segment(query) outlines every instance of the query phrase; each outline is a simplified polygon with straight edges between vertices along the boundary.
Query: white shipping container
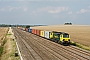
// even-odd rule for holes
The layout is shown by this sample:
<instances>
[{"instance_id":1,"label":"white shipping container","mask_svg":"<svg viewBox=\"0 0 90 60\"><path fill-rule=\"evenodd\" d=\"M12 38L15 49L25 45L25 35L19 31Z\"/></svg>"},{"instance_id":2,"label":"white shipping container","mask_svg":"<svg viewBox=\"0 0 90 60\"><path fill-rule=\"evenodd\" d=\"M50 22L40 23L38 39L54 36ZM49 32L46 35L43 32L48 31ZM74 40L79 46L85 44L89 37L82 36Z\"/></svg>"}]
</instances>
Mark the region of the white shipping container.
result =
<instances>
[{"instance_id":1,"label":"white shipping container","mask_svg":"<svg viewBox=\"0 0 90 60\"><path fill-rule=\"evenodd\" d=\"M50 39L50 31L45 31L45 38Z\"/></svg>"}]
</instances>

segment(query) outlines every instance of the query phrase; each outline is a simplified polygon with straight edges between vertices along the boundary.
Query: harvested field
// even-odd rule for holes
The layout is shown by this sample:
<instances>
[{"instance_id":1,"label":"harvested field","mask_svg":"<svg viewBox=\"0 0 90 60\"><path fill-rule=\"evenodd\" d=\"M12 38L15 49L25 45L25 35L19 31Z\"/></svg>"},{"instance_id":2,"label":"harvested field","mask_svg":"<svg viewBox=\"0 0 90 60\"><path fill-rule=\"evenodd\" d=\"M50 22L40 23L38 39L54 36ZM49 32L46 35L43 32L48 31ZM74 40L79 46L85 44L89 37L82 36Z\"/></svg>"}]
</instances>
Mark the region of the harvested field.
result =
<instances>
[{"instance_id":1,"label":"harvested field","mask_svg":"<svg viewBox=\"0 0 90 60\"><path fill-rule=\"evenodd\" d=\"M52 30L56 31L65 32L69 33L71 37L71 41L77 42L81 44L86 45L90 47L90 26L85 25L87 26L83 25L53 25L51 26L45 26L33 27L31 28L37 29L46 30L50 30L54 31Z\"/></svg>"},{"instance_id":2,"label":"harvested field","mask_svg":"<svg viewBox=\"0 0 90 60\"><path fill-rule=\"evenodd\" d=\"M0 27L0 46L1 44L1 43L7 32L8 28Z\"/></svg>"}]
</instances>

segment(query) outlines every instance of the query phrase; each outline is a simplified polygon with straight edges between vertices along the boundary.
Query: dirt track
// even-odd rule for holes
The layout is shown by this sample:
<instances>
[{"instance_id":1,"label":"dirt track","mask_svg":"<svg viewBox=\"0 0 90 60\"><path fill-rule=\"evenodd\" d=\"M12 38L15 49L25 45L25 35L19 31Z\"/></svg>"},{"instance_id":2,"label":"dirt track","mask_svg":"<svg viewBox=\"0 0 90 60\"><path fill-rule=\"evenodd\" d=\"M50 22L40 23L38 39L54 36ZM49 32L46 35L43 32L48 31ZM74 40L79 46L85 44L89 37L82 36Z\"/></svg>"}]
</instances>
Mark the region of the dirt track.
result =
<instances>
[{"instance_id":1,"label":"dirt track","mask_svg":"<svg viewBox=\"0 0 90 60\"><path fill-rule=\"evenodd\" d=\"M63 32L68 32L70 34L71 38L72 41L80 43L84 45L86 45L90 47L90 26L78 25L67 25L69 26L65 25L54 25L50 26L46 26L36 27L31 27L35 29L47 30L51 30Z\"/></svg>"}]
</instances>

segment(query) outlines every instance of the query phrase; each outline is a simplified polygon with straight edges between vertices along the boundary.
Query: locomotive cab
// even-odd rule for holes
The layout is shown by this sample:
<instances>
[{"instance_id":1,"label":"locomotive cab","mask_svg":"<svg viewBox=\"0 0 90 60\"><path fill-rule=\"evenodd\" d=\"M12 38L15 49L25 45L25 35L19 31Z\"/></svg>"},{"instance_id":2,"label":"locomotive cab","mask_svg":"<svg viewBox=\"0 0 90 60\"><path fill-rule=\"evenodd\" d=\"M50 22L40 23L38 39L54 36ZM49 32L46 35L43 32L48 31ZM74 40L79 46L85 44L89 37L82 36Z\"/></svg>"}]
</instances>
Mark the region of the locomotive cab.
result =
<instances>
[{"instance_id":1,"label":"locomotive cab","mask_svg":"<svg viewBox=\"0 0 90 60\"><path fill-rule=\"evenodd\" d=\"M63 44L70 44L70 35L67 33L63 33L62 35L61 33L60 42Z\"/></svg>"},{"instance_id":2,"label":"locomotive cab","mask_svg":"<svg viewBox=\"0 0 90 60\"><path fill-rule=\"evenodd\" d=\"M54 32L53 35L53 39L54 41L64 45L64 44L69 45L70 43L70 35L68 33L62 32Z\"/></svg>"}]
</instances>

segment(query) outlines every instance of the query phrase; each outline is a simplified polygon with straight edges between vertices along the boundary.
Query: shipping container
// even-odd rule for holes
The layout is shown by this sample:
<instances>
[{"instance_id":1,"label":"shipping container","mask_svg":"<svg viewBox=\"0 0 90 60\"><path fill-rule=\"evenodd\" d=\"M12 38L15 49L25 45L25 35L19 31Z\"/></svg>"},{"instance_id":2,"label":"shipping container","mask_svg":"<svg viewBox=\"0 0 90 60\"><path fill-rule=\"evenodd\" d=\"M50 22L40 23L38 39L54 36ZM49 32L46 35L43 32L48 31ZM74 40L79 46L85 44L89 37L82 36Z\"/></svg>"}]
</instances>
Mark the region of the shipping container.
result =
<instances>
[{"instance_id":1,"label":"shipping container","mask_svg":"<svg viewBox=\"0 0 90 60\"><path fill-rule=\"evenodd\" d=\"M28 28L24 28L26 29L24 30L28 32Z\"/></svg>"},{"instance_id":2,"label":"shipping container","mask_svg":"<svg viewBox=\"0 0 90 60\"><path fill-rule=\"evenodd\" d=\"M28 28L28 32L32 33L32 29L30 28Z\"/></svg>"},{"instance_id":3,"label":"shipping container","mask_svg":"<svg viewBox=\"0 0 90 60\"><path fill-rule=\"evenodd\" d=\"M35 33L35 29L32 29L32 33L34 34Z\"/></svg>"},{"instance_id":4,"label":"shipping container","mask_svg":"<svg viewBox=\"0 0 90 60\"><path fill-rule=\"evenodd\" d=\"M45 31L45 38L49 39L53 38L53 32L51 31Z\"/></svg>"},{"instance_id":5,"label":"shipping container","mask_svg":"<svg viewBox=\"0 0 90 60\"><path fill-rule=\"evenodd\" d=\"M50 32L49 31L45 31L45 36L44 37L48 39L50 38Z\"/></svg>"},{"instance_id":6,"label":"shipping container","mask_svg":"<svg viewBox=\"0 0 90 60\"><path fill-rule=\"evenodd\" d=\"M36 33L39 37L40 35L40 30L37 30Z\"/></svg>"},{"instance_id":7,"label":"shipping container","mask_svg":"<svg viewBox=\"0 0 90 60\"><path fill-rule=\"evenodd\" d=\"M36 28L34 31L34 34L38 34L36 33L37 29Z\"/></svg>"},{"instance_id":8,"label":"shipping container","mask_svg":"<svg viewBox=\"0 0 90 60\"><path fill-rule=\"evenodd\" d=\"M21 28L21 30L25 31L25 28Z\"/></svg>"},{"instance_id":9,"label":"shipping container","mask_svg":"<svg viewBox=\"0 0 90 60\"><path fill-rule=\"evenodd\" d=\"M40 36L43 37L44 37L44 32L46 31L42 30L40 32Z\"/></svg>"}]
</instances>

